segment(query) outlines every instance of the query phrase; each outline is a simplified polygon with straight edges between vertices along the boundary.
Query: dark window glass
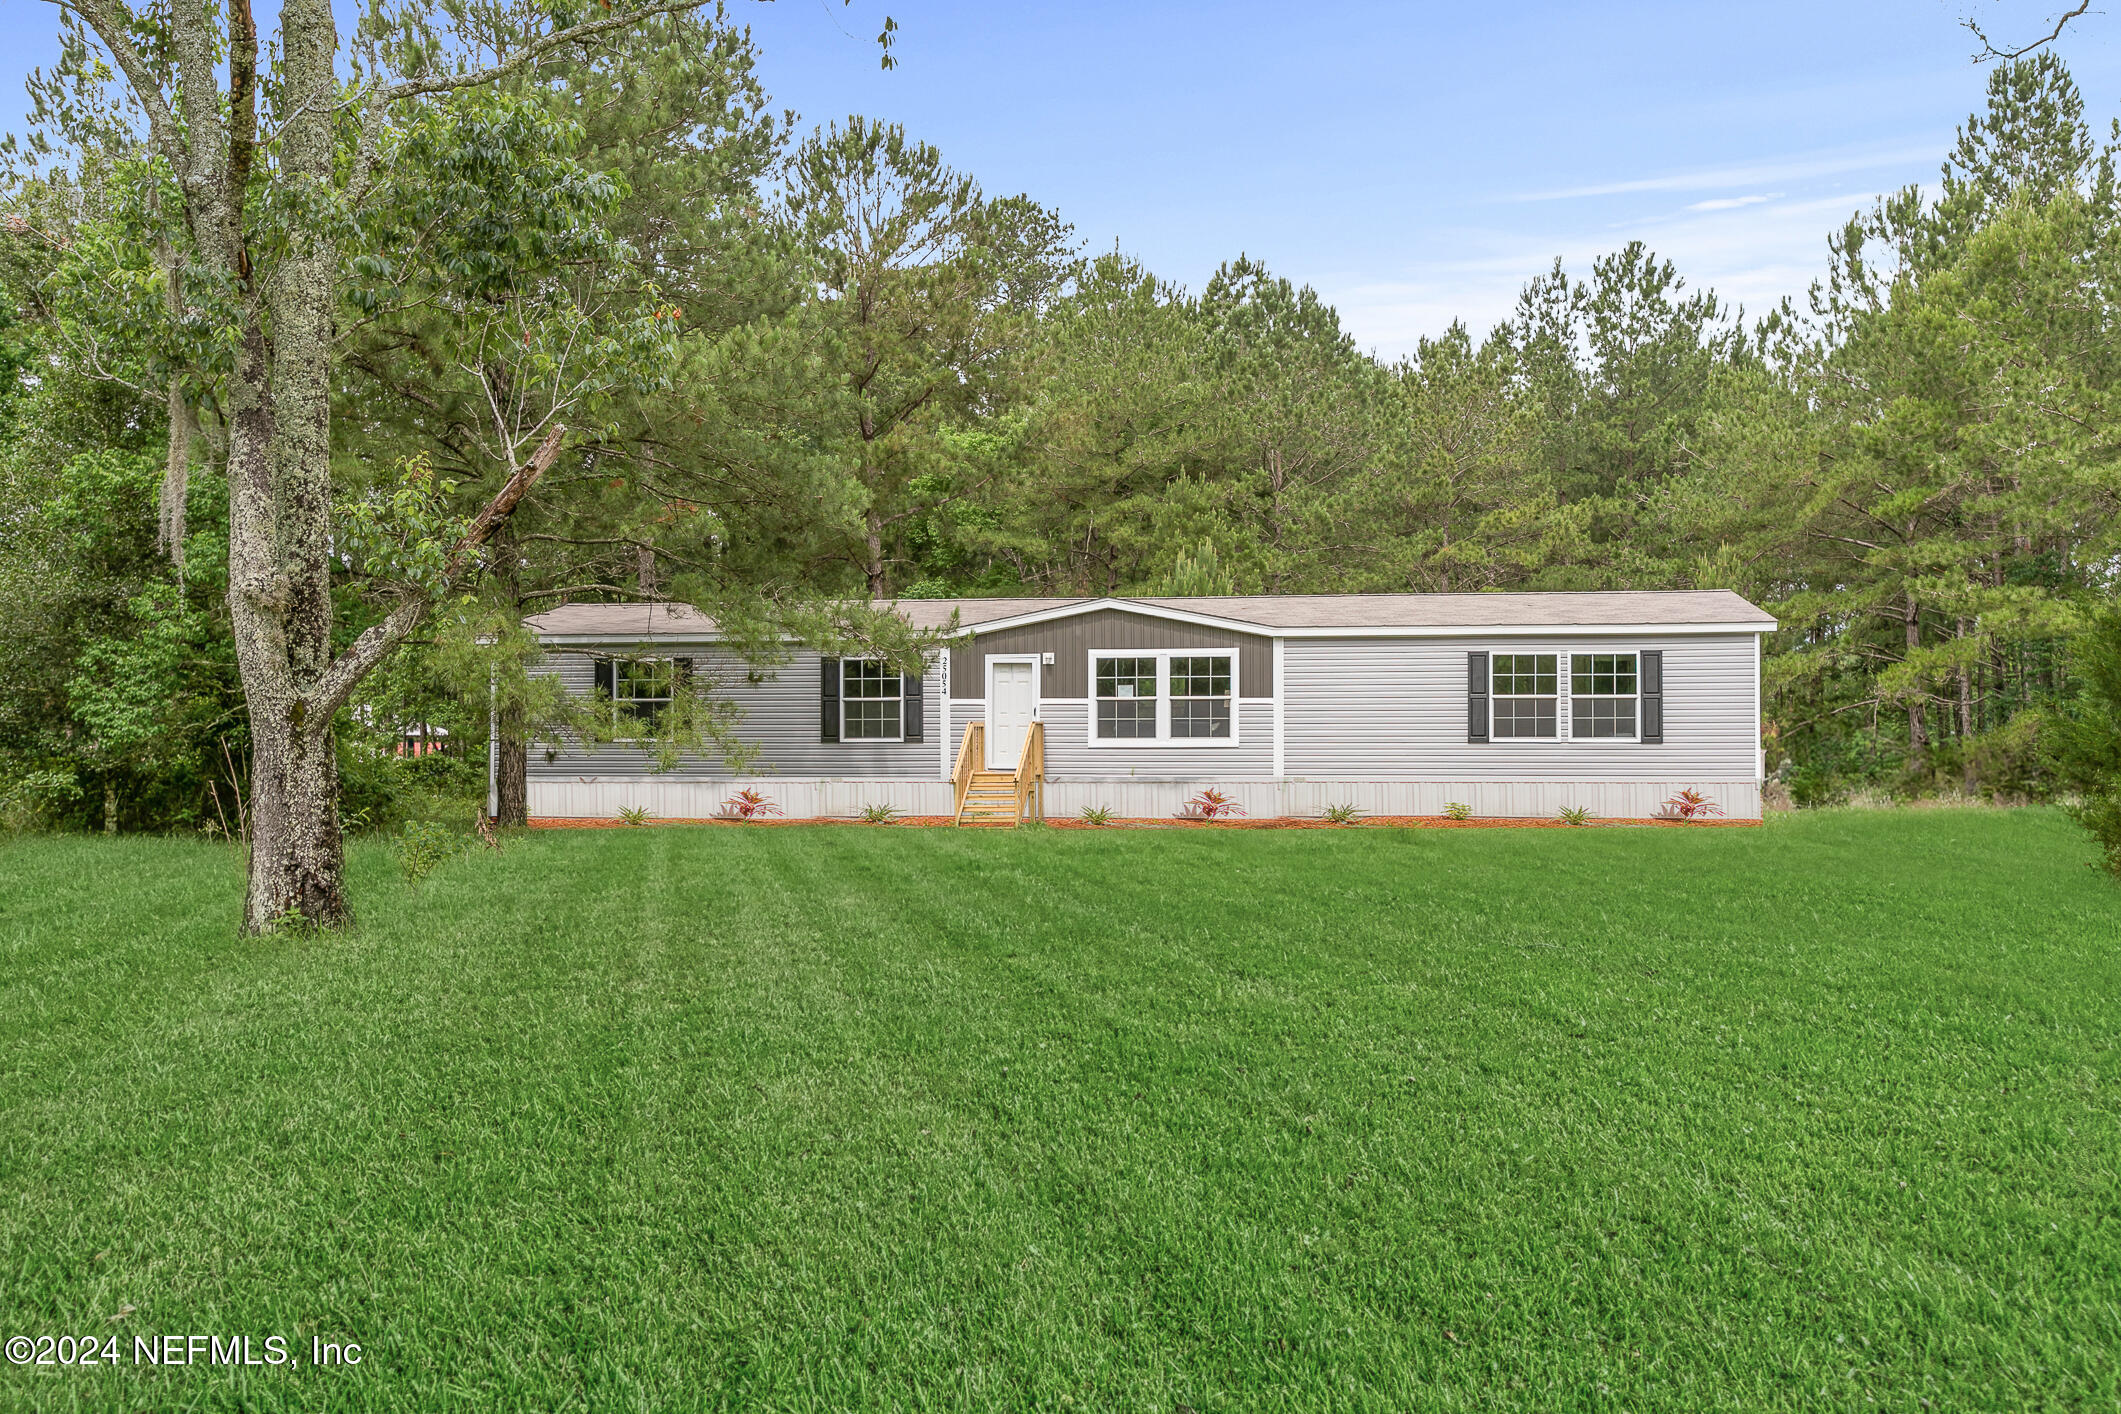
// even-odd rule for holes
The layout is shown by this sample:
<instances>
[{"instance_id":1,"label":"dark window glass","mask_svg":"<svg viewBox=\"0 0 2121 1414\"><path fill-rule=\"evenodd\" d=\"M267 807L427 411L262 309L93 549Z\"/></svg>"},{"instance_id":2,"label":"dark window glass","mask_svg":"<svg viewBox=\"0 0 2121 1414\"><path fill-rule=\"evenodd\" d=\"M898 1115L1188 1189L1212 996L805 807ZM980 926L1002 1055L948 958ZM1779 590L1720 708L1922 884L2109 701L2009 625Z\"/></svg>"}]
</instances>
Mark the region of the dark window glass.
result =
<instances>
[{"instance_id":1,"label":"dark window glass","mask_svg":"<svg viewBox=\"0 0 2121 1414\"><path fill-rule=\"evenodd\" d=\"M1637 733L1637 654L1572 654L1571 679L1571 737L1583 739L1633 738Z\"/></svg>"},{"instance_id":2,"label":"dark window glass","mask_svg":"<svg viewBox=\"0 0 2121 1414\"><path fill-rule=\"evenodd\" d=\"M1157 675L1155 658L1106 658L1097 660L1097 736L1109 739L1148 739L1156 736Z\"/></svg>"},{"instance_id":3,"label":"dark window glass","mask_svg":"<svg viewBox=\"0 0 2121 1414\"><path fill-rule=\"evenodd\" d=\"M1492 690L1491 735L1497 739L1558 738L1558 654L1497 654L1492 661Z\"/></svg>"},{"instance_id":4,"label":"dark window glass","mask_svg":"<svg viewBox=\"0 0 2121 1414\"><path fill-rule=\"evenodd\" d=\"M1226 738L1230 736L1231 710L1229 699L1196 698L1189 700L1173 699L1171 731L1174 738Z\"/></svg>"},{"instance_id":5,"label":"dark window glass","mask_svg":"<svg viewBox=\"0 0 2121 1414\"><path fill-rule=\"evenodd\" d=\"M1555 698L1514 697L1495 699L1492 720L1492 735L1498 738L1557 738L1558 706Z\"/></svg>"},{"instance_id":6,"label":"dark window glass","mask_svg":"<svg viewBox=\"0 0 2121 1414\"><path fill-rule=\"evenodd\" d=\"M629 720L644 726L653 733L673 695L674 665L670 660L620 660L614 663L614 700L618 724L623 727Z\"/></svg>"},{"instance_id":7,"label":"dark window glass","mask_svg":"<svg viewBox=\"0 0 2121 1414\"><path fill-rule=\"evenodd\" d=\"M1218 656L1178 658L1171 659L1171 689L1173 697L1226 697L1230 696L1231 658Z\"/></svg>"},{"instance_id":8,"label":"dark window glass","mask_svg":"<svg viewBox=\"0 0 2121 1414\"><path fill-rule=\"evenodd\" d=\"M1558 654L1527 654L1513 655L1497 654L1493 661L1493 693L1497 696L1525 695L1530 696L1558 694Z\"/></svg>"},{"instance_id":9,"label":"dark window glass","mask_svg":"<svg viewBox=\"0 0 2121 1414\"><path fill-rule=\"evenodd\" d=\"M1601 738L1633 738L1636 734L1636 698L1572 698L1572 736L1580 739Z\"/></svg>"},{"instance_id":10,"label":"dark window glass","mask_svg":"<svg viewBox=\"0 0 2121 1414\"><path fill-rule=\"evenodd\" d=\"M879 660L842 660L842 740L897 740L901 735L901 679Z\"/></svg>"},{"instance_id":11,"label":"dark window glass","mask_svg":"<svg viewBox=\"0 0 2121 1414\"><path fill-rule=\"evenodd\" d=\"M1634 696L1637 691L1637 657L1631 654L1579 654L1572 657L1572 694L1580 696Z\"/></svg>"},{"instance_id":12,"label":"dark window glass","mask_svg":"<svg viewBox=\"0 0 2121 1414\"><path fill-rule=\"evenodd\" d=\"M1231 693L1232 660L1229 656L1180 657L1171 659L1171 735L1175 738L1229 738L1231 731L1232 710Z\"/></svg>"}]
</instances>

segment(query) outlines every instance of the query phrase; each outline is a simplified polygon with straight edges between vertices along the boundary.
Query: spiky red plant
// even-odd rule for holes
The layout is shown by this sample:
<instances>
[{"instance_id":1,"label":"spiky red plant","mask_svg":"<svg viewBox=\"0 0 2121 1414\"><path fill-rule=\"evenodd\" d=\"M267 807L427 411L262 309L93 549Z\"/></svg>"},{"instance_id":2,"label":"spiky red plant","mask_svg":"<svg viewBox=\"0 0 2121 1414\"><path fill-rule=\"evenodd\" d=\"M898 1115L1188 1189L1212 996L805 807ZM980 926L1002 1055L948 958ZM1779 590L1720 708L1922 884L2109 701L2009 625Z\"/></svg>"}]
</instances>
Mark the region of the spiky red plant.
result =
<instances>
[{"instance_id":1,"label":"spiky red plant","mask_svg":"<svg viewBox=\"0 0 2121 1414\"><path fill-rule=\"evenodd\" d=\"M1246 810L1241 804L1217 789L1209 788L1189 800L1181 812L1184 817L1211 820L1246 815Z\"/></svg>"},{"instance_id":2,"label":"spiky red plant","mask_svg":"<svg viewBox=\"0 0 2121 1414\"><path fill-rule=\"evenodd\" d=\"M1724 809L1703 793L1688 787L1677 792L1664 803L1667 812L1681 819L1693 819L1725 815Z\"/></svg>"},{"instance_id":3,"label":"spiky red plant","mask_svg":"<svg viewBox=\"0 0 2121 1414\"><path fill-rule=\"evenodd\" d=\"M722 814L726 817L745 820L782 815L784 810L759 791L752 788L742 788L722 803Z\"/></svg>"}]
</instances>

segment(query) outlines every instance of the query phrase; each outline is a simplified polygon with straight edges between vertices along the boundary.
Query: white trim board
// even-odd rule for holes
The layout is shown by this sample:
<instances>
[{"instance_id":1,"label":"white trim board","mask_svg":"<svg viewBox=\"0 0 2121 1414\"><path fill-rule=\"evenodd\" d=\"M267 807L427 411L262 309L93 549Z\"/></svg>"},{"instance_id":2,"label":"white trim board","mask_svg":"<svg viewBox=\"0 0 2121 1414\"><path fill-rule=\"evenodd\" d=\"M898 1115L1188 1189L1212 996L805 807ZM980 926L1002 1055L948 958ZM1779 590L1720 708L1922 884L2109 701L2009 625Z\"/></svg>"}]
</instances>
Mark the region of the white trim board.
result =
<instances>
[{"instance_id":1,"label":"white trim board","mask_svg":"<svg viewBox=\"0 0 2121 1414\"><path fill-rule=\"evenodd\" d=\"M1276 778L1285 776L1285 744L1286 736L1285 639L1278 636L1272 640L1272 678L1274 690L1272 700L1272 768Z\"/></svg>"},{"instance_id":2,"label":"white trim board","mask_svg":"<svg viewBox=\"0 0 2121 1414\"><path fill-rule=\"evenodd\" d=\"M1766 633L1777 625L1755 622L1735 623L1529 624L1330 626L1288 627L1193 612L1122 599L1101 599L961 626L945 635L954 638L971 638L1006 629L1031 626L1095 612L1111 610L1261 637L1302 638L1373 637L1474 637L1504 635L1556 636Z\"/></svg>"}]
</instances>

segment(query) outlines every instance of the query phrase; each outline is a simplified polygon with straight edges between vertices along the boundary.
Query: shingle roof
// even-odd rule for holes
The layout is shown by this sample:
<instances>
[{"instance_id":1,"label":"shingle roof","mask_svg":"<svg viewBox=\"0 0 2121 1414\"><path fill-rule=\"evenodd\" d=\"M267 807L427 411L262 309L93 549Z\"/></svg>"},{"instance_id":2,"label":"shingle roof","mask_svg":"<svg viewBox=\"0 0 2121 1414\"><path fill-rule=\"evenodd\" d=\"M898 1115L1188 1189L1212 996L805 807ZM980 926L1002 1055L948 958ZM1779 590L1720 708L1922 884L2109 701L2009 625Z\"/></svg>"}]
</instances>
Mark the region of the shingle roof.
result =
<instances>
[{"instance_id":1,"label":"shingle roof","mask_svg":"<svg viewBox=\"0 0 2121 1414\"><path fill-rule=\"evenodd\" d=\"M645 639L660 636L711 636L715 630L715 622L690 605L679 603L577 603L562 605L524 620L525 625L539 634Z\"/></svg>"},{"instance_id":2,"label":"shingle roof","mask_svg":"<svg viewBox=\"0 0 2121 1414\"><path fill-rule=\"evenodd\" d=\"M1564 627L1586 625L1639 626L1740 623L1774 626L1773 617L1730 590L1497 593L1223 596L1142 599L1135 602L1278 628Z\"/></svg>"},{"instance_id":3,"label":"shingle roof","mask_svg":"<svg viewBox=\"0 0 2121 1414\"><path fill-rule=\"evenodd\" d=\"M1214 618L1267 630L1398 630L1492 628L1531 629L1587 626L1646 627L1716 624L1774 628L1774 618L1730 590L1521 593L1214 596L1113 599L1087 598L1010 598L901 600L895 606L916 628L946 628L955 612L959 626L967 627L1093 605L1171 611ZM605 604L568 604L525 619L526 626L543 635L641 640L662 637L698 638L713 635L714 622L689 605L661 603Z\"/></svg>"}]
</instances>

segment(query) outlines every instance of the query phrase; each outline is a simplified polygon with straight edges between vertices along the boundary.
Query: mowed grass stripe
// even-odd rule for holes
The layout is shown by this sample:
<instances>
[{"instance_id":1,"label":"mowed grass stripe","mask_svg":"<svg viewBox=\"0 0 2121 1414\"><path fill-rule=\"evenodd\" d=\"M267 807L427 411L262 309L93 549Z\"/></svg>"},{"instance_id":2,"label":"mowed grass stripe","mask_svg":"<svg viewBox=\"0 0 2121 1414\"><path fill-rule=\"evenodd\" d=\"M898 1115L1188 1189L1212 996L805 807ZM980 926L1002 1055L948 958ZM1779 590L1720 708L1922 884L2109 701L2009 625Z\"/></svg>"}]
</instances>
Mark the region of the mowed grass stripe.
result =
<instances>
[{"instance_id":1,"label":"mowed grass stripe","mask_svg":"<svg viewBox=\"0 0 2121 1414\"><path fill-rule=\"evenodd\" d=\"M241 884L222 851L163 842L35 841L0 852L0 880L76 878L122 848L143 921L111 937L108 908L4 905L0 926L44 1000L5 1011L0 1174L32 1200L0 1215L0 1321L66 1330L130 1304L152 1330L324 1328L377 1352L361 1374L7 1372L30 1407L375 1408L1520 1408L2109 1407L2115 1400L2115 894L2051 813L1929 815L1814 815L1753 831L1134 833L665 829L526 838L407 885L377 847L355 852L364 926L351 937L238 944L226 931ZM117 1001L89 984L99 965L130 972Z\"/></svg>"}]
</instances>

